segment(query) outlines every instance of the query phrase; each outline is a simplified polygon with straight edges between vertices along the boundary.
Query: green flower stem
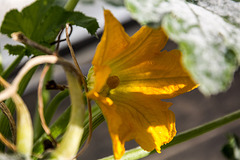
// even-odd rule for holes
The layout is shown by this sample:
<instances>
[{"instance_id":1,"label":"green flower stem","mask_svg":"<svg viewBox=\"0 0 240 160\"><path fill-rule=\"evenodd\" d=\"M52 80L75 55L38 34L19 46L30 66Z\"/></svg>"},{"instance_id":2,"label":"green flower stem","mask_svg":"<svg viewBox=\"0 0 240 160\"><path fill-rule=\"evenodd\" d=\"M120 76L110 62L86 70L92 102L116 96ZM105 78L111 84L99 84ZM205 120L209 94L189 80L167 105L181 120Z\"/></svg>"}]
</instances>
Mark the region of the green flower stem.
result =
<instances>
[{"instance_id":1,"label":"green flower stem","mask_svg":"<svg viewBox=\"0 0 240 160\"><path fill-rule=\"evenodd\" d=\"M15 94L12 98L16 106L17 118L17 135L16 144L17 152L18 152L24 155L25 155L29 160L32 152L33 142L33 130L31 118L30 114L27 107L19 95Z\"/></svg>"},{"instance_id":2,"label":"green flower stem","mask_svg":"<svg viewBox=\"0 0 240 160\"><path fill-rule=\"evenodd\" d=\"M166 149L167 148L183 142L201 135L215 129L224 125L240 118L240 110L238 110L234 112L222 117L197 127L191 129L181 133L174 137L174 139L169 143L163 146L162 145L162 149ZM139 147L137 147L126 152L122 158L121 160L134 159L139 159L147 156L153 153L155 153L155 151L149 152L145 151ZM100 160L114 160L114 158L113 156L109 156L102 159Z\"/></svg>"},{"instance_id":3,"label":"green flower stem","mask_svg":"<svg viewBox=\"0 0 240 160\"><path fill-rule=\"evenodd\" d=\"M77 4L79 0L68 0L64 7L65 10L69 11L73 11Z\"/></svg>"},{"instance_id":4,"label":"green flower stem","mask_svg":"<svg viewBox=\"0 0 240 160\"><path fill-rule=\"evenodd\" d=\"M71 109L71 113L70 120L65 133L62 140L56 149L52 154L52 158L55 158L59 160L70 159L74 158L79 148L80 143L84 130L84 120L85 108L82 90L82 88L79 82L80 82L78 78L72 72L68 70L66 70L66 75L68 82L71 101L72 105Z\"/></svg>"},{"instance_id":5,"label":"green flower stem","mask_svg":"<svg viewBox=\"0 0 240 160\"><path fill-rule=\"evenodd\" d=\"M20 54L22 55L18 55L18 56L10 65L6 70L2 72L1 76L5 79L8 78L8 77L17 66L21 61L24 56L24 54Z\"/></svg>"}]
</instances>

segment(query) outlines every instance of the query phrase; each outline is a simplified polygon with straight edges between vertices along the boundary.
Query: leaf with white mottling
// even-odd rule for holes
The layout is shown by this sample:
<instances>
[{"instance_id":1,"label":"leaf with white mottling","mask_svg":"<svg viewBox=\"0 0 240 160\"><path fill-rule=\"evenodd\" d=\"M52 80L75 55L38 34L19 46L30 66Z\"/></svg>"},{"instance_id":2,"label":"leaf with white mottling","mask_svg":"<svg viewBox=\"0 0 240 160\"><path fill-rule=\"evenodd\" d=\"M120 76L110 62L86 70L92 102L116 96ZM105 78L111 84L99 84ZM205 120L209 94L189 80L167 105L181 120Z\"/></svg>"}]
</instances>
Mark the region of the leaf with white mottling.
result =
<instances>
[{"instance_id":1,"label":"leaf with white mottling","mask_svg":"<svg viewBox=\"0 0 240 160\"><path fill-rule=\"evenodd\" d=\"M237 26L238 27L240 27L240 3L237 3L240 1L226 0L195 0L195 4L196 4L218 15L222 17L230 23L231 23Z\"/></svg>"},{"instance_id":2,"label":"leaf with white mottling","mask_svg":"<svg viewBox=\"0 0 240 160\"><path fill-rule=\"evenodd\" d=\"M103 0L106 2L113 5L118 6L123 6L124 5L124 1L122 0Z\"/></svg>"},{"instance_id":3,"label":"leaf with white mottling","mask_svg":"<svg viewBox=\"0 0 240 160\"><path fill-rule=\"evenodd\" d=\"M142 24L151 26L152 27L157 27L162 26L171 39L178 43L180 49L183 53L183 61L185 66L191 74L194 80L200 84L199 90L206 95L216 94L227 89L230 85L232 81L234 73L240 62L240 31L238 27L215 13L192 3L189 3L183 0L125 0L126 5L135 19Z\"/></svg>"},{"instance_id":4,"label":"leaf with white mottling","mask_svg":"<svg viewBox=\"0 0 240 160\"><path fill-rule=\"evenodd\" d=\"M102 1L110 4L116 6L124 6L124 0L100 0ZM81 0L82 3L93 3L98 0Z\"/></svg>"}]
</instances>

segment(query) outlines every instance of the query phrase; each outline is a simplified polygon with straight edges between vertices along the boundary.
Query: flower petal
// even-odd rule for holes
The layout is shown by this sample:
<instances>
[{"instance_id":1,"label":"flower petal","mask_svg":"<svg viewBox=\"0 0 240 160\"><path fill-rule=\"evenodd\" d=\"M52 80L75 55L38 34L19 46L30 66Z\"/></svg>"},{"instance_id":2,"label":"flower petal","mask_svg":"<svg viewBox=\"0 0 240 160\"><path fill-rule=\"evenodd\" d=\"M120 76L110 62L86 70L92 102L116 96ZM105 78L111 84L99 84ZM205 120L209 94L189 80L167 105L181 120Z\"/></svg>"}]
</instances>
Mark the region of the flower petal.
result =
<instances>
[{"instance_id":1,"label":"flower petal","mask_svg":"<svg viewBox=\"0 0 240 160\"><path fill-rule=\"evenodd\" d=\"M161 51L165 45L168 39L165 33L161 28L157 29L153 29L148 27L142 27L137 33L130 37L126 34L121 24L113 16L110 11L104 10L105 22L105 27L103 35L93 60L94 74L90 73L89 86L94 86L92 90L86 94L88 97L97 101L108 124L109 131L112 139L114 155L116 159L120 159L125 151L125 142L133 139L144 149L148 151L155 149L159 152L162 145L171 141L176 134L174 113L168 109L171 103L161 101L160 99L171 98L191 90L197 87L181 64L181 53L177 49L169 52L165 51Z\"/></svg>"},{"instance_id":2,"label":"flower petal","mask_svg":"<svg viewBox=\"0 0 240 160\"><path fill-rule=\"evenodd\" d=\"M119 56L117 57L109 64L112 69L117 71L134 66L141 62L150 58L156 53L158 53L163 49L167 42L168 38L164 31L161 28L157 29L150 28L146 26L142 27L141 28L141 29L130 38L130 43L127 48L124 48Z\"/></svg>"},{"instance_id":3,"label":"flower petal","mask_svg":"<svg viewBox=\"0 0 240 160\"><path fill-rule=\"evenodd\" d=\"M92 63L94 64L92 65L102 65L110 61L114 58L118 56L123 49L129 44L129 36L126 34L124 29L120 22L115 18L109 10L104 10L105 24L104 32L102 36L101 41L98 46Z\"/></svg>"},{"instance_id":4,"label":"flower petal","mask_svg":"<svg viewBox=\"0 0 240 160\"><path fill-rule=\"evenodd\" d=\"M108 105L102 101L98 101L98 102L107 121L110 134L112 139L113 145L114 155L116 159L122 158L121 157L125 151L124 146L125 142L130 140L135 139L138 144L144 149L148 151L151 151L155 149L160 153L160 147L164 144L170 142L176 133L175 126L175 117L173 113L167 108L172 104L170 103L161 101L157 96L150 96L139 93L130 93L132 94L121 93L111 94L112 105Z\"/></svg>"},{"instance_id":5,"label":"flower petal","mask_svg":"<svg viewBox=\"0 0 240 160\"><path fill-rule=\"evenodd\" d=\"M189 91L197 87L197 86L192 80L188 73L186 72L181 63L181 52L177 50L173 50L169 52L166 51L158 53L152 54L155 55L130 68L127 68L123 70L115 72L111 73L118 76L120 80L120 85L115 89L122 92L140 92L149 95L160 95L160 99L167 98L172 98L178 95Z\"/></svg>"}]
</instances>

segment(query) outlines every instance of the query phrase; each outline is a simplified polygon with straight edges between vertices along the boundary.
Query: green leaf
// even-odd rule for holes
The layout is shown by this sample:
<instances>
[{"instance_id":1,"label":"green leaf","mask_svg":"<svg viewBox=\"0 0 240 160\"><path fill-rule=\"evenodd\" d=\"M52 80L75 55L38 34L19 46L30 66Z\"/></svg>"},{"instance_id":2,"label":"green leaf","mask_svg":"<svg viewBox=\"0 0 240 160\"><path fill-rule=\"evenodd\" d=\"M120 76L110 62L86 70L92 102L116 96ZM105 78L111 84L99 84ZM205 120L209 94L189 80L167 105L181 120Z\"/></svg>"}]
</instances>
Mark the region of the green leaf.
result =
<instances>
[{"instance_id":1,"label":"green leaf","mask_svg":"<svg viewBox=\"0 0 240 160\"><path fill-rule=\"evenodd\" d=\"M236 160L240 159L240 150L239 137L238 139L237 135L233 134L234 135L228 135L228 143L223 146L222 151L223 155L227 158L232 160Z\"/></svg>"},{"instance_id":2,"label":"green leaf","mask_svg":"<svg viewBox=\"0 0 240 160\"><path fill-rule=\"evenodd\" d=\"M69 15L68 19L66 19L66 22L73 24L71 25L76 25L81 27L86 28L91 35L94 35L96 31L99 27L97 22L95 18L88 17L83 14L84 13L79 12L67 12L62 14L66 14L68 13Z\"/></svg>"},{"instance_id":3,"label":"green leaf","mask_svg":"<svg viewBox=\"0 0 240 160\"><path fill-rule=\"evenodd\" d=\"M31 54L27 48L21 45L14 45L16 46L8 44L4 46L5 47L3 48L8 50L10 55L23 55L30 56Z\"/></svg>"},{"instance_id":4,"label":"green leaf","mask_svg":"<svg viewBox=\"0 0 240 160\"><path fill-rule=\"evenodd\" d=\"M87 29L90 34L94 35L98 28L98 24L96 19L86 16L82 13L78 12L67 11L61 7L56 5L56 1L52 0L39 0L25 8L20 12L14 9L7 13L3 21L1 28L1 32L8 35L10 37L13 32L17 32L19 31L29 38L47 47L51 47L51 42L53 42L58 34L61 28L65 27L65 23L71 23L72 25L76 25ZM36 55L42 54L35 51L30 47L26 49L33 54Z\"/></svg>"},{"instance_id":5,"label":"green leaf","mask_svg":"<svg viewBox=\"0 0 240 160\"><path fill-rule=\"evenodd\" d=\"M148 25L152 27L157 27L162 26L171 39L177 43L178 43L180 49L183 53L183 63L192 76L195 81L200 84L199 90L206 95L216 94L227 89L230 85L232 81L234 72L237 68L240 61L240 31L236 24L231 23L222 17L213 12L192 3L189 3L183 0L147 0L149 1L141 0L136 1L134 0L125 0L126 5L133 17L143 25ZM222 9L221 12L230 12L231 9L226 10Z\"/></svg>"}]
</instances>

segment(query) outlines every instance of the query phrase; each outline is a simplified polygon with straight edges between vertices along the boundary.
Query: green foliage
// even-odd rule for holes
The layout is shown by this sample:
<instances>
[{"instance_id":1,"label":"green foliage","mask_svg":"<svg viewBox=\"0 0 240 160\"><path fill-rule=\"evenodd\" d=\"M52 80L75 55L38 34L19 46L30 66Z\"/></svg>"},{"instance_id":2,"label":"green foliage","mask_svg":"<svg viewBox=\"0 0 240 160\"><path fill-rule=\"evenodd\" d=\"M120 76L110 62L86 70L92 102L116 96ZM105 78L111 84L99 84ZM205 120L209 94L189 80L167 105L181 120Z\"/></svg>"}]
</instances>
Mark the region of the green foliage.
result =
<instances>
[{"instance_id":1,"label":"green foliage","mask_svg":"<svg viewBox=\"0 0 240 160\"><path fill-rule=\"evenodd\" d=\"M230 85L233 79L233 75L239 64L240 60L240 31L238 27L239 23L239 12L240 6L235 2L229 0L219 2L211 1L191 1L191 3L181 0L151 0L147 1L143 0L136 1L132 0L125 0L126 5L133 17L143 25L148 25L151 27L157 27L162 26L171 39L177 43L178 43L180 49L183 53L183 62L195 81L200 84L199 90L206 95L216 94L227 89ZM194 4L200 4L203 6L208 7L206 9ZM229 5L225 5L225 1L229 1Z\"/></svg>"},{"instance_id":2,"label":"green foliage","mask_svg":"<svg viewBox=\"0 0 240 160\"><path fill-rule=\"evenodd\" d=\"M94 35L98 28L98 24L95 18L87 17L82 13L78 12L66 11L63 7L57 6L55 0L39 0L25 8L20 12L14 9L7 13L3 21L1 28L1 32L8 35L10 37L13 32L21 32L30 39L35 41L45 46L50 47L51 42L53 42L61 29L64 28L66 23L70 23L70 24L79 26L87 29L90 34ZM29 53L36 55L42 54L40 52L27 46L24 53L29 56ZM9 46L8 44L7 48L11 54L17 54L15 51L21 47L17 46ZM24 50L22 47L20 51Z\"/></svg>"},{"instance_id":3,"label":"green foliage","mask_svg":"<svg viewBox=\"0 0 240 160\"><path fill-rule=\"evenodd\" d=\"M4 49L7 49L9 52L9 54L14 55L20 55L31 56L31 54L27 48L21 45L14 45L16 46L8 44L4 46Z\"/></svg>"},{"instance_id":4,"label":"green foliage","mask_svg":"<svg viewBox=\"0 0 240 160\"><path fill-rule=\"evenodd\" d=\"M239 138L235 135L229 135L228 138L228 143L223 146L222 151L223 155L230 160L239 160L240 158L240 149Z\"/></svg>"}]
</instances>

